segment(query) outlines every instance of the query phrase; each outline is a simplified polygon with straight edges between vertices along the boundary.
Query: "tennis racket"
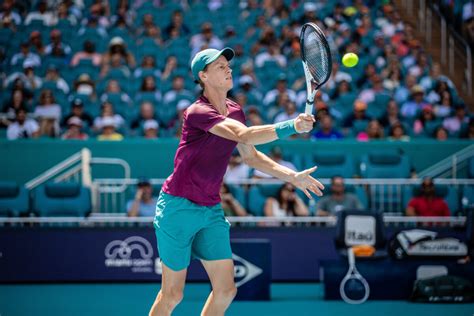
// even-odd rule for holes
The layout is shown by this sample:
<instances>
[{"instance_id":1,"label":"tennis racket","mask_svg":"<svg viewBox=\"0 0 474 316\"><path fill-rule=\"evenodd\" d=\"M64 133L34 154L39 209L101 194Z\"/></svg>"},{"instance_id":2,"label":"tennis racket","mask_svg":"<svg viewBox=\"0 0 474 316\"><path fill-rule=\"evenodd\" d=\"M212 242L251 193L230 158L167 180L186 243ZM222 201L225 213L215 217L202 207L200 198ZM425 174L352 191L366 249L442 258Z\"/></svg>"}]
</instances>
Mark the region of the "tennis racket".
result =
<instances>
[{"instance_id":1,"label":"tennis racket","mask_svg":"<svg viewBox=\"0 0 474 316\"><path fill-rule=\"evenodd\" d=\"M305 110L305 114L312 114L314 98L317 91L330 77L332 69L332 60L329 45L323 32L315 23L306 23L302 28L300 35L300 47L303 66L305 74L307 91L307 98Z\"/></svg>"},{"instance_id":2,"label":"tennis racket","mask_svg":"<svg viewBox=\"0 0 474 316\"><path fill-rule=\"evenodd\" d=\"M340 294L342 298L346 303L353 304L360 304L364 302L368 299L370 292L369 286L367 282L358 271L355 264L355 256L352 248L348 248L348 256L349 268L347 273L343 279L340 285Z\"/></svg>"}]
</instances>

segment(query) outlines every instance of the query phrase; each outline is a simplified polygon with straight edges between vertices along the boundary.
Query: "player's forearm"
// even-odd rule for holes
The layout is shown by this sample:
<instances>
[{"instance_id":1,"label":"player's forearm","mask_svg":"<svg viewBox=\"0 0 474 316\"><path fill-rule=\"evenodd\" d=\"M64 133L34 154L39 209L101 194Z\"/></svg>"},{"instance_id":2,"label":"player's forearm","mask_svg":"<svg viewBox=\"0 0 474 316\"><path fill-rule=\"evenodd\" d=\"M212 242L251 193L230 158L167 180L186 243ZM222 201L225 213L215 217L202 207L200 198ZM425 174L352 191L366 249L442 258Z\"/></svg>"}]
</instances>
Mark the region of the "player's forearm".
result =
<instances>
[{"instance_id":1,"label":"player's forearm","mask_svg":"<svg viewBox=\"0 0 474 316\"><path fill-rule=\"evenodd\" d=\"M293 182L296 172L288 168L277 163L267 156L261 152L257 152L254 158L246 162L250 167L257 169L267 174L286 182Z\"/></svg>"},{"instance_id":2,"label":"player's forearm","mask_svg":"<svg viewBox=\"0 0 474 316\"><path fill-rule=\"evenodd\" d=\"M241 142L247 144L252 145L256 145L265 144L277 140L278 138L277 134L275 130L275 125L262 125L258 126L254 126L246 128L239 136Z\"/></svg>"}]
</instances>

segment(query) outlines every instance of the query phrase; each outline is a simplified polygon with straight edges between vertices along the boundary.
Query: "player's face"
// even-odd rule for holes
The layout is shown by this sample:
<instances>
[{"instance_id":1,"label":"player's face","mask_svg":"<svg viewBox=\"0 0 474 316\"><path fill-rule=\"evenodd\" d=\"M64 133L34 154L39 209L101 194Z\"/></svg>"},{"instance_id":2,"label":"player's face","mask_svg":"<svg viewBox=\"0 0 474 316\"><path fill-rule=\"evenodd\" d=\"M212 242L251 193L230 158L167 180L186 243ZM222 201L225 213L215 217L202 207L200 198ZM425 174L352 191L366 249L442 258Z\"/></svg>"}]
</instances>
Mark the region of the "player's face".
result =
<instances>
[{"instance_id":1,"label":"player's face","mask_svg":"<svg viewBox=\"0 0 474 316\"><path fill-rule=\"evenodd\" d=\"M207 86L212 87L219 90L224 90L229 91L233 86L232 74L232 70L227 60L224 56L220 56L216 61L208 65L207 70L204 75L203 81Z\"/></svg>"}]
</instances>

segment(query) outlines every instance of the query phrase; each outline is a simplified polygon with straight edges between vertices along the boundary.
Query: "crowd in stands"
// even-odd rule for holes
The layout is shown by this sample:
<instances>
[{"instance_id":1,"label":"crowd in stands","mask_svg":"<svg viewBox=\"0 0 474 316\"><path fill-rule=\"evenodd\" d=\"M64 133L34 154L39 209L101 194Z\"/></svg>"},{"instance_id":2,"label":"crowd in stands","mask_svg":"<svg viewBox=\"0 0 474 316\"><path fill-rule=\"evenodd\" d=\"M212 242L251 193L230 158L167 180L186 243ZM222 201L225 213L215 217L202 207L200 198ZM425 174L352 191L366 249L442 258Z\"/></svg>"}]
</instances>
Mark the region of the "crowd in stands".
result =
<instances>
[{"instance_id":1,"label":"crowd in stands","mask_svg":"<svg viewBox=\"0 0 474 316\"><path fill-rule=\"evenodd\" d=\"M304 22L314 22L322 26L330 44L334 61L331 78L316 96L315 105L318 122L312 134L298 137L333 140L351 138L361 141L380 139L403 141L421 137L442 140L457 138L474 138L474 120L450 79L443 75L443 68L429 57L413 34L413 27L403 22L394 6L386 1L371 0L310 2L286 0L140 1L118 0L4 0L0 12L1 103L0 137L11 139L45 137L50 138L116 140L131 137L149 138L180 137L182 115L200 93L200 88L193 80L189 70L190 58L202 48L232 47L236 53L233 63L234 88L229 95L243 106L249 126L282 121L293 118L301 112L306 98L305 80L300 58L299 31ZM347 52L357 53L361 59L355 68L340 66L340 57Z\"/></svg>"}]
</instances>

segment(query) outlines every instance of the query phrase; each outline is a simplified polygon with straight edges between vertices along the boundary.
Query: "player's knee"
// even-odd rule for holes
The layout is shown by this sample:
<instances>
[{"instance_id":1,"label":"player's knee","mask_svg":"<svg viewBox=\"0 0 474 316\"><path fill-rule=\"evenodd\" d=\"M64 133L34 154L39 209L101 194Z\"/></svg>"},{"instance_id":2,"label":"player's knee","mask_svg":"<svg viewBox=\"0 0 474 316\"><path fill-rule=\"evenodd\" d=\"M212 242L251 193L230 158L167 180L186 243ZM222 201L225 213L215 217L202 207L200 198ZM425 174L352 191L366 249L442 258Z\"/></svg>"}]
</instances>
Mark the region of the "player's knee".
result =
<instances>
[{"instance_id":1,"label":"player's knee","mask_svg":"<svg viewBox=\"0 0 474 316\"><path fill-rule=\"evenodd\" d=\"M234 285L225 288L214 290L213 291L215 296L220 299L227 301L232 301L235 297L237 293L237 289Z\"/></svg>"},{"instance_id":2,"label":"player's knee","mask_svg":"<svg viewBox=\"0 0 474 316\"><path fill-rule=\"evenodd\" d=\"M172 290L162 291L163 299L166 303L172 307L174 307L180 303L183 299L183 292L184 291L180 290L170 289Z\"/></svg>"}]
</instances>

